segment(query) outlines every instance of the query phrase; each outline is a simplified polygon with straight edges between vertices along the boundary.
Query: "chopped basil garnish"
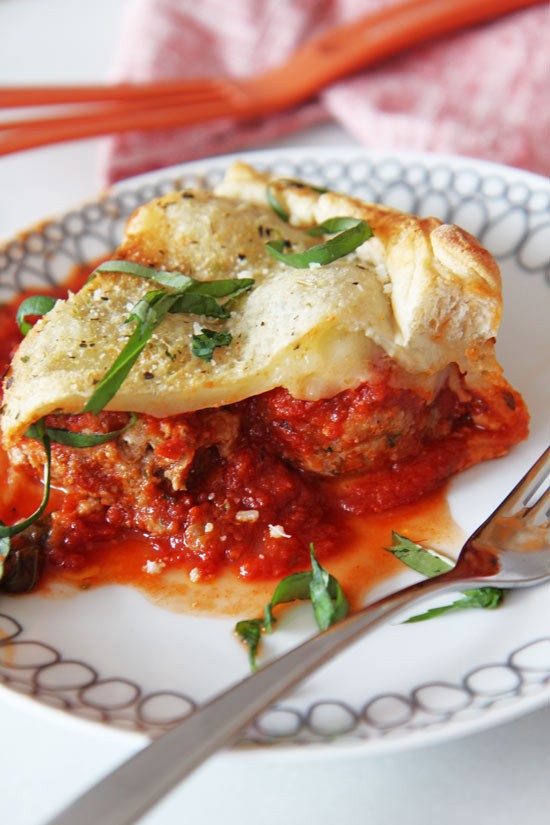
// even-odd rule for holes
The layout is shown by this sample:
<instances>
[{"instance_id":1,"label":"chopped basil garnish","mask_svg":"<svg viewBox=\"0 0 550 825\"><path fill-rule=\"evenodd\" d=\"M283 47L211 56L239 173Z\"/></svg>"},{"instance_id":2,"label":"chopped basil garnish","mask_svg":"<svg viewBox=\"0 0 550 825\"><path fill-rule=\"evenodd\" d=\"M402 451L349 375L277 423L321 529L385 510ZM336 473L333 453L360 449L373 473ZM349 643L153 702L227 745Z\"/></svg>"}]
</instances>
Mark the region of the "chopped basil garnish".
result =
<instances>
[{"instance_id":1,"label":"chopped basil garnish","mask_svg":"<svg viewBox=\"0 0 550 825\"><path fill-rule=\"evenodd\" d=\"M418 573L426 577L431 577L439 575L452 569L452 565L432 551L416 543L392 530L392 545L387 548L393 555L413 570Z\"/></svg>"},{"instance_id":2,"label":"chopped basil garnish","mask_svg":"<svg viewBox=\"0 0 550 825\"><path fill-rule=\"evenodd\" d=\"M310 184L306 184L300 181L296 181L291 179L278 179L267 184L265 191L266 199L268 203L281 220L285 222L289 222L290 214L284 208L276 196L273 190L274 186L278 185L287 186L298 188L307 188L321 194L328 192L326 188L314 186Z\"/></svg>"},{"instance_id":3,"label":"chopped basil garnish","mask_svg":"<svg viewBox=\"0 0 550 825\"><path fill-rule=\"evenodd\" d=\"M171 313L191 314L202 315L213 318L225 319L229 318L230 313L226 306L217 302L214 297L207 295L201 295L188 292L179 297L175 304L170 310Z\"/></svg>"},{"instance_id":4,"label":"chopped basil garnish","mask_svg":"<svg viewBox=\"0 0 550 825\"><path fill-rule=\"evenodd\" d=\"M0 521L0 580L4 573L4 564L7 558L11 548L11 538L22 532L36 522L44 513L49 501L51 486L51 450L50 439L46 431L42 420L36 423L36 433L35 437L39 439L43 445L46 457L44 468L43 495L42 500L35 512L25 519L22 520L13 525L9 526Z\"/></svg>"},{"instance_id":5,"label":"chopped basil garnish","mask_svg":"<svg viewBox=\"0 0 550 825\"><path fill-rule=\"evenodd\" d=\"M104 433L88 433L76 432L61 428L51 427L46 425L41 421L30 426L25 433L26 437L37 438L41 437L37 434L37 427L43 426L45 433L49 436L50 441L64 445L79 448L93 447L107 443L115 439L134 426L137 420L137 416L132 412L129 422L122 428Z\"/></svg>"},{"instance_id":6,"label":"chopped basil garnish","mask_svg":"<svg viewBox=\"0 0 550 825\"><path fill-rule=\"evenodd\" d=\"M470 608L494 609L500 606L504 597L504 591L500 589L488 586L471 590L465 591L463 597L450 604L429 609L423 613L412 617L407 620L407 624L431 619L447 613Z\"/></svg>"},{"instance_id":7,"label":"chopped basil garnish","mask_svg":"<svg viewBox=\"0 0 550 825\"><path fill-rule=\"evenodd\" d=\"M312 570L310 588L310 595L316 621L320 630L325 630L334 623L347 615L349 611L349 604L339 584L318 562L311 547L311 558Z\"/></svg>"},{"instance_id":8,"label":"chopped basil garnish","mask_svg":"<svg viewBox=\"0 0 550 825\"><path fill-rule=\"evenodd\" d=\"M273 188L273 182L266 186L265 193L269 205L282 221L287 222L289 221L290 214L282 205L275 195Z\"/></svg>"},{"instance_id":9,"label":"chopped basil garnish","mask_svg":"<svg viewBox=\"0 0 550 825\"><path fill-rule=\"evenodd\" d=\"M91 278L98 272L117 272L129 274L148 280L154 281L178 292L218 298L227 297L233 297L249 290L255 282L251 279L224 279L213 281L199 281L180 272L159 270L127 260L115 260L104 262L94 269L90 277Z\"/></svg>"},{"instance_id":10,"label":"chopped basil garnish","mask_svg":"<svg viewBox=\"0 0 550 825\"><path fill-rule=\"evenodd\" d=\"M84 408L84 412L99 413L118 391L149 340L154 330L168 313L186 313L204 315L208 317L229 318L227 303L250 289L255 282L251 279L230 279L202 282L177 272L165 272L128 261L106 261L93 272L117 271L156 281L171 288L171 292L161 289L148 292L134 307L125 322L135 322L137 326L121 352L107 372L96 386L94 392ZM226 344L208 341L211 350L208 361L212 356L213 347ZM217 302L218 298L228 298L224 305ZM216 333L217 336L227 336L229 333ZM205 344L203 352L209 351Z\"/></svg>"},{"instance_id":11,"label":"chopped basil garnish","mask_svg":"<svg viewBox=\"0 0 550 825\"><path fill-rule=\"evenodd\" d=\"M224 320L230 316L228 305L238 297L252 288L255 280L247 278L227 279L215 281L198 281L180 272L159 270L128 260L110 260L102 263L90 274L91 279L99 272L115 272L129 274L155 282L169 289L157 289L148 293L136 303L126 321L136 323L136 327L120 354L96 386L82 412L99 413L118 391L146 345L154 330L168 313L179 314L183 313L201 315ZM23 301L17 312L17 322L24 335L32 326L25 320L28 316L43 315L55 305L56 299L46 296L37 295ZM214 347L227 345L231 340L229 333L204 330L194 345L200 358L211 360ZM99 439L79 446L88 446L104 442ZM228 299L223 303L218 303L221 298ZM71 437L72 446L78 446Z\"/></svg>"},{"instance_id":12,"label":"chopped basil garnish","mask_svg":"<svg viewBox=\"0 0 550 825\"><path fill-rule=\"evenodd\" d=\"M235 279L227 279L208 281L193 281L186 294L199 294L203 296L211 296L217 298L229 297L231 301L235 300L238 296L249 291L254 284L254 280L247 278L237 278Z\"/></svg>"},{"instance_id":13,"label":"chopped basil garnish","mask_svg":"<svg viewBox=\"0 0 550 825\"><path fill-rule=\"evenodd\" d=\"M240 620L235 626L235 631L240 640L248 647L248 657L251 670L257 670L257 655L261 640L261 636L262 632L265 628L262 619L252 619L250 620Z\"/></svg>"},{"instance_id":14,"label":"chopped basil garnish","mask_svg":"<svg viewBox=\"0 0 550 825\"><path fill-rule=\"evenodd\" d=\"M284 252L287 242L280 240L269 241L266 245L267 251L273 257L294 268L304 269L314 265L326 265L352 252L372 236L372 230L368 223L359 219L348 217L336 217L327 220L321 224L306 231L308 235L315 236L331 234L335 236L300 253Z\"/></svg>"},{"instance_id":15,"label":"chopped basil garnish","mask_svg":"<svg viewBox=\"0 0 550 825\"><path fill-rule=\"evenodd\" d=\"M228 346L232 342L232 337L230 333L226 331L216 331L206 328L202 328L200 334L194 334L192 337L192 354L204 360L209 361L213 358L214 350L218 347Z\"/></svg>"},{"instance_id":16,"label":"chopped basil garnish","mask_svg":"<svg viewBox=\"0 0 550 825\"><path fill-rule=\"evenodd\" d=\"M264 608L263 626L266 632L271 633L276 620L272 609L278 605L287 603L298 600L310 600L310 586L312 578L312 571L302 571L290 575L282 579L276 587L271 600Z\"/></svg>"},{"instance_id":17,"label":"chopped basil garnish","mask_svg":"<svg viewBox=\"0 0 550 825\"><path fill-rule=\"evenodd\" d=\"M346 616L349 611L349 604L338 581L319 564L316 558L313 545L310 545L310 554L312 570L295 573L286 577L278 584L270 601L265 607L263 618L239 621L235 627L236 634L248 647L251 670L257 669L257 655L261 641L262 631L271 633L276 620L273 611L276 606L298 600L310 600L318 627L322 631Z\"/></svg>"},{"instance_id":18,"label":"chopped basil garnish","mask_svg":"<svg viewBox=\"0 0 550 825\"><path fill-rule=\"evenodd\" d=\"M82 411L98 414L114 396L124 381L140 355L154 330L179 297L178 293L169 293L162 290L157 290L148 293L136 304L126 322L135 321L137 325L122 351L106 373L96 386L94 392Z\"/></svg>"},{"instance_id":19,"label":"chopped basil garnish","mask_svg":"<svg viewBox=\"0 0 550 825\"><path fill-rule=\"evenodd\" d=\"M27 334L33 326L26 319L29 317L41 317L51 310L58 301L51 296L41 295L34 295L24 300L20 305L16 314L16 321L20 330L23 335Z\"/></svg>"},{"instance_id":20,"label":"chopped basil garnish","mask_svg":"<svg viewBox=\"0 0 550 825\"><path fill-rule=\"evenodd\" d=\"M451 570L453 565L446 561L429 549L413 542L409 539L392 531L392 546L386 548L400 560L416 572L428 577L436 576ZM427 620L449 612L466 609L475 608L494 609L500 605L504 597L504 590L488 586L465 591L463 597L450 604L430 609L423 613L411 617L406 621L409 623Z\"/></svg>"},{"instance_id":21,"label":"chopped basil garnish","mask_svg":"<svg viewBox=\"0 0 550 825\"><path fill-rule=\"evenodd\" d=\"M139 264L135 262L126 260L110 260L104 262L96 267L89 277L91 278L98 272L115 272L129 274L145 279L154 281L175 290L185 290L194 282L191 277L178 272L160 270Z\"/></svg>"},{"instance_id":22,"label":"chopped basil garnish","mask_svg":"<svg viewBox=\"0 0 550 825\"><path fill-rule=\"evenodd\" d=\"M169 311L173 313L184 313L202 315L208 317L225 319L231 316L228 307L241 295L249 291L254 284L254 279L229 279L207 282L194 281ZM216 301L221 298L229 298L222 305Z\"/></svg>"}]
</instances>

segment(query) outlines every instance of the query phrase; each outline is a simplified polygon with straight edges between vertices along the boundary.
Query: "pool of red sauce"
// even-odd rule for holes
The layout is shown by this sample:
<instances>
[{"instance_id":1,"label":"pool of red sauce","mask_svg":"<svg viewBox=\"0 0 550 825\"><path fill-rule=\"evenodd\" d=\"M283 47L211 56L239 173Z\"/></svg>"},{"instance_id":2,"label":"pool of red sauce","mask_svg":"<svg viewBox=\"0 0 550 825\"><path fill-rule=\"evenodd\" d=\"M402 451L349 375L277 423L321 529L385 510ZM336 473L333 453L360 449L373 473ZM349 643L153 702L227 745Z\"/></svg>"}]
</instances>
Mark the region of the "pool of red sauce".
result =
<instances>
[{"instance_id":1,"label":"pool of red sauce","mask_svg":"<svg viewBox=\"0 0 550 825\"><path fill-rule=\"evenodd\" d=\"M390 544L392 530L434 546L454 549L463 536L451 517L447 503L445 486L438 483L438 460L442 466L441 477L447 476L447 463L452 457L434 453L419 460L411 473L399 479L400 489L396 489L396 479L382 474L377 481L386 500L397 494L405 500L415 499L418 489L428 490L420 499L376 513L355 515L334 504L348 499L352 510L354 497L365 493L360 484L349 489L347 482L312 485L303 474L292 472L290 477L294 486L285 493L304 503L293 507L294 523L282 525L290 534L297 528L309 532L300 552L284 550L297 544L282 536L271 543L281 549L265 560L240 548L241 557L236 564L214 564L206 558L201 567L173 541L155 539L125 530L121 532L106 531L106 538L101 537L102 527L77 525L82 552L60 549L47 566L38 588L41 592L53 596L70 591L112 584L133 585L162 606L184 612L237 615L260 609L270 597L276 582L284 575L307 567L307 545L313 540L319 559L341 583L353 607L359 606L369 591L404 568L385 548ZM8 458L0 450L0 477L7 479L0 500L0 519L10 524L26 516L37 506L41 496L41 484L19 472L8 473ZM14 312L28 293L23 293L0 309L0 367L3 371L20 339ZM75 270L64 285L50 292L63 298L69 288L75 292L88 276L90 266ZM266 513L262 513L269 524L269 494L282 495L283 488L289 484L289 474L278 477L279 489L265 489ZM62 506L64 493L53 490L50 509ZM241 471L254 472L253 460L244 455ZM162 568L147 573L150 561L161 561ZM262 480L258 477L246 481L251 486L261 487ZM321 516L311 519L311 505ZM198 569L200 573L199 581L194 574Z\"/></svg>"}]
</instances>

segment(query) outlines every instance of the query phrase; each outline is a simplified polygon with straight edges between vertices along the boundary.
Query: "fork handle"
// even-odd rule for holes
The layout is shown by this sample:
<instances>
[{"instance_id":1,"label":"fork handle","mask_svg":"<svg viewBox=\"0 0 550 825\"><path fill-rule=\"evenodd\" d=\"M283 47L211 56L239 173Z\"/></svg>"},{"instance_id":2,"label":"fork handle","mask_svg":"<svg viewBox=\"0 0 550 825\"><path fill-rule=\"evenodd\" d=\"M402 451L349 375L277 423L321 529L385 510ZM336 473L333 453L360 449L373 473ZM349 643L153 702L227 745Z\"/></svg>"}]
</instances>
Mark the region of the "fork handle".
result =
<instances>
[{"instance_id":1,"label":"fork handle","mask_svg":"<svg viewBox=\"0 0 550 825\"><path fill-rule=\"evenodd\" d=\"M401 3L370 12L358 19L329 30L312 39L298 50L287 66L266 73L264 77L274 76L290 85L299 76L300 100L304 98L304 86L309 82L311 95L320 88L346 75L429 40L454 31L483 22L501 15L539 4L542 0L406 0Z\"/></svg>"},{"instance_id":2,"label":"fork handle","mask_svg":"<svg viewBox=\"0 0 550 825\"><path fill-rule=\"evenodd\" d=\"M370 605L333 626L325 632L314 636L214 698L178 725L144 748L98 783L47 824L52 825L129 825L134 822L158 800L215 752L233 741L256 716L276 699L362 635L418 599L446 590L459 589L466 582L470 588L487 580L464 580L453 574L454 569L436 579L423 580Z\"/></svg>"}]
</instances>

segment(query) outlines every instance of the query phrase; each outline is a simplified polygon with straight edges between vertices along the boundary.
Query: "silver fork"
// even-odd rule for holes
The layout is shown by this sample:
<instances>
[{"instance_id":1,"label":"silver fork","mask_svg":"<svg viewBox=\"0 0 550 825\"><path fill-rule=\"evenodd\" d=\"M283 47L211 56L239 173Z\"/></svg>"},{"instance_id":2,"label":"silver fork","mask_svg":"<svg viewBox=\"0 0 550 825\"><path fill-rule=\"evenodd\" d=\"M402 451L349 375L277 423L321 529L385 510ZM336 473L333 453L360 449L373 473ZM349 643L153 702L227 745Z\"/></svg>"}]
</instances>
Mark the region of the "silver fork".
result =
<instances>
[{"instance_id":1,"label":"silver fork","mask_svg":"<svg viewBox=\"0 0 550 825\"><path fill-rule=\"evenodd\" d=\"M448 572L431 579L423 580L369 605L264 666L258 671L208 702L181 723L125 762L50 821L47 825L129 825L134 822L165 794L216 751L236 738L240 731L271 703L355 640L416 601L445 591L489 585L504 588L515 588L532 586L550 581L550 449L549 447L503 502L466 542L454 567Z\"/></svg>"}]
</instances>

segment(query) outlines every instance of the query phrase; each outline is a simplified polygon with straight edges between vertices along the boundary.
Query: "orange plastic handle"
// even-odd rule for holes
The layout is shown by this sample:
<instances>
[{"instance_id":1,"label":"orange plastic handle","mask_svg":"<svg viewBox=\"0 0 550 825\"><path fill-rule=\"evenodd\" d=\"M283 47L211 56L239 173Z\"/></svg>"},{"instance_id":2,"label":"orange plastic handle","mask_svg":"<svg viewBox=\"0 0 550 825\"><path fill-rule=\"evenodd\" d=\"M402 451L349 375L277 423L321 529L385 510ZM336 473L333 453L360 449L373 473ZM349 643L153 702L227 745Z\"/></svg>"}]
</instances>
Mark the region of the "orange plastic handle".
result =
<instances>
[{"instance_id":1,"label":"orange plastic handle","mask_svg":"<svg viewBox=\"0 0 550 825\"><path fill-rule=\"evenodd\" d=\"M360 18L321 34L302 46L286 66L276 72L284 83L282 72L299 78L300 90L304 89L305 77L309 78L312 93L331 82L388 57L401 53L419 44L454 31L490 20L504 14L540 4L541 0L464 0L407 0L407 1L369 13Z\"/></svg>"}]
</instances>

